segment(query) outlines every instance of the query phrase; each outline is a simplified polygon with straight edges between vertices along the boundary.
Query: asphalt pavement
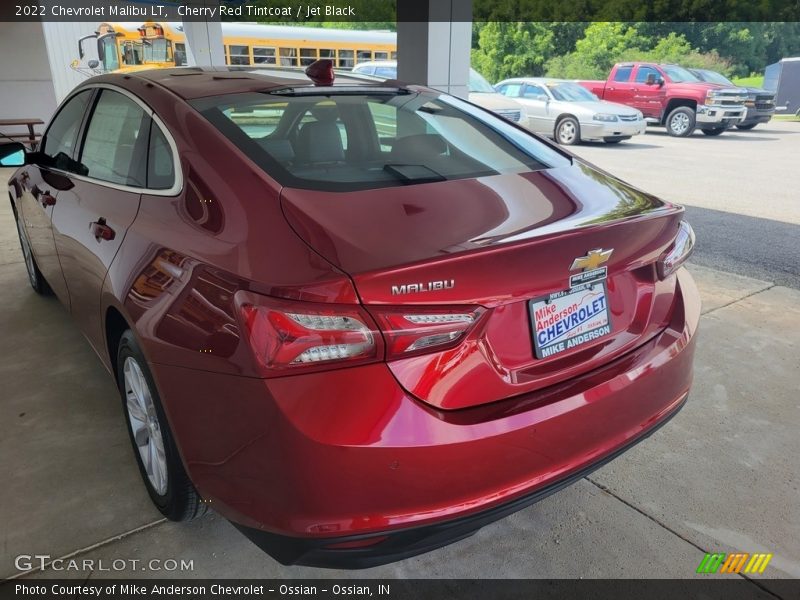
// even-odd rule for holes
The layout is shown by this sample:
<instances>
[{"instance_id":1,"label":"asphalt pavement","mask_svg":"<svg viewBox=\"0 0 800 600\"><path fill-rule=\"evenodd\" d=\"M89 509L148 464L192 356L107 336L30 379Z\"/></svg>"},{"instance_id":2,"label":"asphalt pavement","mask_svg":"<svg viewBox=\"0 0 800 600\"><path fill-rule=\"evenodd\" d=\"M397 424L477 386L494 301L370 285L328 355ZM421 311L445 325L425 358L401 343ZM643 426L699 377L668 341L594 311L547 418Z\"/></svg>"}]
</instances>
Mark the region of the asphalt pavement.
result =
<instances>
[{"instance_id":1,"label":"asphalt pavement","mask_svg":"<svg viewBox=\"0 0 800 600\"><path fill-rule=\"evenodd\" d=\"M709 137L697 132L690 138L671 138L662 128L649 127L647 133L615 146L595 143L571 147L574 153L632 184L665 199L686 206L688 219L697 234L697 246L692 260L696 264L773 282L800 290L800 122L774 121L749 131L731 130L718 137Z\"/></svg>"}]
</instances>

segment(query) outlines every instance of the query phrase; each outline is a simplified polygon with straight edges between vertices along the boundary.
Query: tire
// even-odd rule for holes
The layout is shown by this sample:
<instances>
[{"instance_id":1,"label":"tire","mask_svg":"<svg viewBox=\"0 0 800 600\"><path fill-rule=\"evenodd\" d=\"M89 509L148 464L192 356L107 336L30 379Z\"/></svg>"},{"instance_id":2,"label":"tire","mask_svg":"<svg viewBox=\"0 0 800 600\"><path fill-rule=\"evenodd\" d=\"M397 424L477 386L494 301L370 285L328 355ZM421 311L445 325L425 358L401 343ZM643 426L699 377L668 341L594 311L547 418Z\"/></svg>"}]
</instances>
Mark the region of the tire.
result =
<instances>
[{"instance_id":1,"label":"tire","mask_svg":"<svg viewBox=\"0 0 800 600\"><path fill-rule=\"evenodd\" d=\"M755 126L756 128L757 123L752 123L754 124L736 125L736 129L737 128L741 130L752 130Z\"/></svg>"},{"instance_id":2,"label":"tire","mask_svg":"<svg viewBox=\"0 0 800 600\"><path fill-rule=\"evenodd\" d=\"M712 129L704 129L703 128L702 133L707 136L719 136L729 128L714 128Z\"/></svg>"},{"instance_id":3,"label":"tire","mask_svg":"<svg viewBox=\"0 0 800 600\"><path fill-rule=\"evenodd\" d=\"M31 286L37 294L45 296L53 293L49 285L40 271L32 252L26 233L22 224L20 215L14 210L15 219L21 248L26 269Z\"/></svg>"},{"instance_id":4,"label":"tire","mask_svg":"<svg viewBox=\"0 0 800 600\"><path fill-rule=\"evenodd\" d=\"M557 143L563 145L574 145L580 143L580 125L576 118L567 116L569 117L564 117L557 122L554 133L554 137Z\"/></svg>"},{"instance_id":5,"label":"tire","mask_svg":"<svg viewBox=\"0 0 800 600\"><path fill-rule=\"evenodd\" d=\"M153 503L166 518L173 521L186 521L204 515L207 506L202 500L186 474L165 415L154 381L146 361L131 331L127 329L121 337L117 354L117 378L130 439L141 476Z\"/></svg>"},{"instance_id":6,"label":"tire","mask_svg":"<svg viewBox=\"0 0 800 600\"><path fill-rule=\"evenodd\" d=\"M669 135L675 137L686 137L691 136L695 129L696 123L695 111L692 108L684 106L679 106L671 111L667 117L665 124Z\"/></svg>"}]
</instances>

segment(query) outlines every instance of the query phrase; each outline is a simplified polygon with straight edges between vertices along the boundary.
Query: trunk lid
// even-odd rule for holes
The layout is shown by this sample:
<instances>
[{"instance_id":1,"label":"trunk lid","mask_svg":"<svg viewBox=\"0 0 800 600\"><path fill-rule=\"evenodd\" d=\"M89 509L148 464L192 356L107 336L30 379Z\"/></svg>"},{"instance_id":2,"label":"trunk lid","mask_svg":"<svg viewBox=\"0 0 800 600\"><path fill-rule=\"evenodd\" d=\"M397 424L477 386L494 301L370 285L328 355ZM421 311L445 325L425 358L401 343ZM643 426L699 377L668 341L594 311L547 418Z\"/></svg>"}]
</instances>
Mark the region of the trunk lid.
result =
<instances>
[{"instance_id":1,"label":"trunk lid","mask_svg":"<svg viewBox=\"0 0 800 600\"><path fill-rule=\"evenodd\" d=\"M674 239L683 210L652 197L577 159L572 167L337 194L285 188L281 197L285 216L297 234L326 259L351 276L365 307L480 305L488 309L460 345L453 349L389 361L389 367L408 392L441 409L465 408L540 389L600 366L651 338L667 324L674 294L674 280L658 281L653 264ZM534 346L530 302L569 288L572 262L593 249L613 250L607 262L606 297L611 333L553 355L538 358Z\"/></svg>"}]
</instances>

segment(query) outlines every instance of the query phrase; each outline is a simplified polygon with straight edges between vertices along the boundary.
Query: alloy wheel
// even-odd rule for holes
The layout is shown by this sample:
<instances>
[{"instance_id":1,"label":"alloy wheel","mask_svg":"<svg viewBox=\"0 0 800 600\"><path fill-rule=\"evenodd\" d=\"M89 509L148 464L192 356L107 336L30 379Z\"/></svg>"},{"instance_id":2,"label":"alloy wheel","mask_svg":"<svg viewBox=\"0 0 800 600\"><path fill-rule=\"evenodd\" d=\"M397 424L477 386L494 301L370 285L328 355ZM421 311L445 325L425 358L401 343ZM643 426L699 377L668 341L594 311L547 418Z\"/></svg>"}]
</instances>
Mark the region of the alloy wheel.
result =
<instances>
[{"instance_id":1,"label":"alloy wheel","mask_svg":"<svg viewBox=\"0 0 800 600\"><path fill-rule=\"evenodd\" d=\"M572 121L564 121L559 127L559 140L563 143L568 145L574 141L577 133L576 127Z\"/></svg>"},{"instance_id":2,"label":"alloy wheel","mask_svg":"<svg viewBox=\"0 0 800 600\"><path fill-rule=\"evenodd\" d=\"M167 490L167 463L163 437L161 431L158 415L149 386L140 366L134 358L126 357L123 368L125 398L129 421L135 443L149 481L156 493L163 496Z\"/></svg>"},{"instance_id":3,"label":"alloy wheel","mask_svg":"<svg viewBox=\"0 0 800 600\"><path fill-rule=\"evenodd\" d=\"M679 135L684 133L688 130L690 125L690 121L688 115L683 113L679 113L674 115L670 121L670 127L673 132Z\"/></svg>"}]
</instances>

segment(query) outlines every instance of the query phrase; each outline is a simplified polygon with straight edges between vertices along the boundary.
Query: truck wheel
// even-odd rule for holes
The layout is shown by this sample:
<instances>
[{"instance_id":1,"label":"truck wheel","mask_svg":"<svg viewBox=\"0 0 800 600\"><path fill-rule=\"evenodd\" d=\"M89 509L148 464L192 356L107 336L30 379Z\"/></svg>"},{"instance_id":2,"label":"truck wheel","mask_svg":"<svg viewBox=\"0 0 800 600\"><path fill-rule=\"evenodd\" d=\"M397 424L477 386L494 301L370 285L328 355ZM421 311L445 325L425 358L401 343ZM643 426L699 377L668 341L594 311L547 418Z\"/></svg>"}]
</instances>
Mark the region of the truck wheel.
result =
<instances>
[{"instance_id":1,"label":"truck wheel","mask_svg":"<svg viewBox=\"0 0 800 600\"><path fill-rule=\"evenodd\" d=\"M564 145L574 145L580 143L580 126L577 120L573 117L564 117L556 123L555 134L555 138L558 143Z\"/></svg>"},{"instance_id":2,"label":"truck wheel","mask_svg":"<svg viewBox=\"0 0 800 600\"><path fill-rule=\"evenodd\" d=\"M703 128L702 133L708 136L718 136L728 129L723 127L723 128L704 129Z\"/></svg>"},{"instance_id":3,"label":"truck wheel","mask_svg":"<svg viewBox=\"0 0 800 600\"><path fill-rule=\"evenodd\" d=\"M666 127L669 135L675 137L689 137L694 131L696 122L695 113L692 108L684 106L679 106L670 112L666 120Z\"/></svg>"},{"instance_id":4,"label":"truck wheel","mask_svg":"<svg viewBox=\"0 0 800 600\"><path fill-rule=\"evenodd\" d=\"M744 130L751 130L758 124L756 123L752 123L754 124L736 125L737 129Z\"/></svg>"},{"instance_id":5,"label":"truck wheel","mask_svg":"<svg viewBox=\"0 0 800 600\"><path fill-rule=\"evenodd\" d=\"M117 354L117 379L133 449L144 483L153 502L163 515L172 521L186 521L200 516L206 512L207 506L202 500L186 474L170 429L146 360L131 331L127 330L122 335Z\"/></svg>"}]
</instances>

